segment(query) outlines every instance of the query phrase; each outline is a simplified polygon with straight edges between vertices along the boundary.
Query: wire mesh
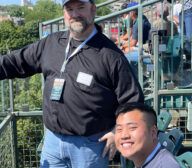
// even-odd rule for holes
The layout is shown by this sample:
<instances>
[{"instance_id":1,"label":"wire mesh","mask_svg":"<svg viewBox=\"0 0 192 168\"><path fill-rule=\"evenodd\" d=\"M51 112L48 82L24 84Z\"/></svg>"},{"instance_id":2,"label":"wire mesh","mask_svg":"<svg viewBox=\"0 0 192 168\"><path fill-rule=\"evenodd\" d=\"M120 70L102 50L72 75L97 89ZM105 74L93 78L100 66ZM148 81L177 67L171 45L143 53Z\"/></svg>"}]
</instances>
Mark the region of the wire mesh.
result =
<instances>
[{"instance_id":1,"label":"wire mesh","mask_svg":"<svg viewBox=\"0 0 192 168\"><path fill-rule=\"evenodd\" d=\"M188 146L189 144L191 147L192 143L192 131L190 131L187 129L188 113L189 109L188 107L188 103L191 102L192 97L190 96L178 95L174 95L176 96L162 96L161 99L161 110L165 110L170 112L172 116L172 120L169 126L169 128L172 127L176 127L181 129L181 130L184 134L184 139L183 144Z\"/></svg>"},{"instance_id":2,"label":"wire mesh","mask_svg":"<svg viewBox=\"0 0 192 168\"><path fill-rule=\"evenodd\" d=\"M4 130L4 131L0 133L0 168L6 168L4 167L11 168L17 167L20 168L39 168L40 162L40 157L38 153L37 152L38 147L43 137L43 127L42 118L41 116L25 117L19 116L21 117L16 117L16 122L17 126L16 133L14 131L14 138L16 138L17 146L16 152L15 150L14 152L14 147L12 139L12 125L10 120L10 122ZM114 160L109 162L109 168L120 168L120 157L121 156L117 155ZM16 155L17 159L17 164L16 166L13 159Z\"/></svg>"},{"instance_id":3,"label":"wire mesh","mask_svg":"<svg viewBox=\"0 0 192 168\"><path fill-rule=\"evenodd\" d=\"M0 132L0 168L12 168L14 164L14 161L12 160L13 156L12 158L13 153L11 137L12 131L11 124L8 124L6 128L2 131L4 132Z\"/></svg>"},{"instance_id":4,"label":"wire mesh","mask_svg":"<svg viewBox=\"0 0 192 168\"><path fill-rule=\"evenodd\" d=\"M17 143L18 163L18 167L21 168L38 168L40 164L39 163L39 159L40 159L38 154L37 151L38 146L43 136L43 128L42 117L27 117L23 118L18 118L17 121Z\"/></svg>"}]
</instances>

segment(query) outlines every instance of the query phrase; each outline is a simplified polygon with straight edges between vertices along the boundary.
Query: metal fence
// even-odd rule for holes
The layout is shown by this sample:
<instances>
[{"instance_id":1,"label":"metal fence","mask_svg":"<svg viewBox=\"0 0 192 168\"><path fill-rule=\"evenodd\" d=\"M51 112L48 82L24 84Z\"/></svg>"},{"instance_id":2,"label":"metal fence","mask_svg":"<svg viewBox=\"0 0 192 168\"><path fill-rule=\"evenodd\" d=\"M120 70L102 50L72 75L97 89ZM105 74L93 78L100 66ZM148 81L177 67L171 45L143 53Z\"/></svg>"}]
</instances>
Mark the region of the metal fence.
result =
<instances>
[{"instance_id":1,"label":"metal fence","mask_svg":"<svg viewBox=\"0 0 192 168\"><path fill-rule=\"evenodd\" d=\"M38 151L42 148L38 146L41 144L42 137L43 139L44 127L42 121L42 112L18 112L16 113L12 113L7 116L0 125L0 168L39 168L40 162L40 157ZM120 168L119 158L118 154L114 160L110 162L109 167L112 168Z\"/></svg>"},{"instance_id":2,"label":"metal fence","mask_svg":"<svg viewBox=\"0 0 192 168\"><path fill-rule=\"evenodd\" d=\"M11 121L13 120L13 115L8 115L0 124L0 168L5 168L5 167L9 168L14 167L15 163L15 155L13 135L13 125Z\"/></svg>"},{"instance_id":3,"label":"metal fence","mask_svg":"<svg viewBox=\"0 0 192 168\"><path fill-rule=\"evenodd\" d=\"M43 136L43 126L41 112L29 112L28 114L24 113L12 113L7 116L3 121L0 126L0 168L38 168L39 166L39 156L37 153L37 148Z\"/></svg>"}]
</instances>

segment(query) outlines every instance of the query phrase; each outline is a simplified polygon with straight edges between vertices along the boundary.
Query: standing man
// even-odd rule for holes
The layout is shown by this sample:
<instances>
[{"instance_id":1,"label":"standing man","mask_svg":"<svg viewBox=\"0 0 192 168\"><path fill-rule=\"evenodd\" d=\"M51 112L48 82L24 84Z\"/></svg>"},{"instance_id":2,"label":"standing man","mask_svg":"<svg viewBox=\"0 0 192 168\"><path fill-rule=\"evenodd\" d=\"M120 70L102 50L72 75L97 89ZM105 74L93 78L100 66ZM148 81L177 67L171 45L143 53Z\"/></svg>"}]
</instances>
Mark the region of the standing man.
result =
<instances>
[{"instance_id":1,"label":"standing man","mask_svg":"<svg viewBox=\"0 0 192 168\"><path fill-rule=\"evenodd\" d=\"M180 12L180 27L182 22L182 20L184 23L184 32L186 36L185 47L187 60L190 62L192 58L190 58L192 50L191 46L192 40L192 25L191 27L192 23L192 1L190 0L183 0L183 11L184 9L183 14L184 20L183 20L182 19L182 12Z\"/></svg>"},{"instance_id":2,"label":"standing man","mask_svg":"<svg viewBox=\"0 0 192 168\"><path fill-rule=\"evenodd\" d=\"M139 31L138 22L138 10L136 9L134 10L129 12L129 16L132 23L131 37L129 37L130 39L130 41L128 41L122 45L122 48L125 54L129 53L129 55L137 55L138 57L138 47L136 52L135 53L134 49L137 45L138 41L138 29ZM151 29L151 25L146 16L144 14L142 17L143 22L142 20L143 37L143 44L145 44L147 42L150 29ZM127 6L127 8L134 7L132 6L136 6L139 4L136 2L130 2ZM131 53L132 52L134 53Z\"/></svg>"},{"instance_id":3,"label":"standing man","mask_svg":"<svg viewBox=\"0 0 192 168\"><path fill-rule=\"evenodd\" d=\"M116 116L117 117L116 121L115 138L116 147L124 157L128 159L133 161L136 168L181 168L177 162L174 157L169 151L162 147L158 141L157 132L158 132L157 127L157 117L155 111L150 107L146 105L138 103L133 103L131 104L127 103L127 104L120 106L117 111Z\"/></svg>"},{"instance_id":4,"label":"standing man","mask_svg":"<svg viewBox=\"0 0 192 168\"><path fill-rule=\"evenodd\" d=\"M44 91L43 114L43 119L45 124L46 130L40 163L42 168L108 168L108 159L112 159L116 151L114 143L114 135L112 131L115 124L115 112L118 105L128 102L143 102L143 94L138 82L133 74L129 64L121 51L117 48L115 44L102 34L97 25L93 24L96 11L96 6L92 0L64 0L63 5L65 23L70 31L64 32L59 32L52 34L37 42L12 53L12 54L0 57L0 79L19 77L26 77L38 73L43 73L45 81Z\"/></svg>"}]
</instances>

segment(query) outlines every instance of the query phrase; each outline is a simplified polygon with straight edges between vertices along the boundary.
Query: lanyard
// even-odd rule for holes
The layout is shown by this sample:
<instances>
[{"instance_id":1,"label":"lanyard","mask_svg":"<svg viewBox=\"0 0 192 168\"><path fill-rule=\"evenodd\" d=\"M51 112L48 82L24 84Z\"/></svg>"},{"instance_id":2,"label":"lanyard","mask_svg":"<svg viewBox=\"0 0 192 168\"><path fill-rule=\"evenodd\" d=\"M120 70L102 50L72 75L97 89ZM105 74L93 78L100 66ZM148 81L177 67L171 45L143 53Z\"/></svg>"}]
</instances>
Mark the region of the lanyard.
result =
<instances>
[{"instance_id":1,"label":"lanyard","mask_svg":"<svg viewBox=\"0 0 192 168\"><path fill-rule=\"evenodd\" d=\"M65 59L62 66L60 71L61 73L62 74L65 70L66 65L71 57L72 57L78 53L89 40L97 33L97 29L95 27L92 32L87 39L78 46L71 54L71 55L68 56L69 52L71 37L69 37L69 39L65 52Z\"/></svg>"}]
</instances>

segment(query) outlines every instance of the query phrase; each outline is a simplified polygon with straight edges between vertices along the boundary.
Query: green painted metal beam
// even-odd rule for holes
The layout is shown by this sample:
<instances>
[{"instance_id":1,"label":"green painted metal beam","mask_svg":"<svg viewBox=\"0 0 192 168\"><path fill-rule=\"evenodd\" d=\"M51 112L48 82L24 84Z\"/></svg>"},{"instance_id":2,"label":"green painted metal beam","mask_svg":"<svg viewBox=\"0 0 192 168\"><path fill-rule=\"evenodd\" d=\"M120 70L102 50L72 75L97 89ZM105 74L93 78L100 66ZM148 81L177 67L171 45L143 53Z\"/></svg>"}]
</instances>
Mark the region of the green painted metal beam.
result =
<instances>
[{"instance_id":1,"label":"green painted metal beam","mask_svg":"<svg viewBox=\"0 0 192 168\"><path fill-rule=\"evenodd\" d=\"M125 13L127 13L133 10L137 9L142 6L143 7L147 6L152 5L158 2L161 2L161 0L150 0L152 1L148 1L137 5L126 9L111 13L111 14L106 15L99 18L95 19L95 22L98 23L108 19L116 17Z\"/></svg>"},{"instance_id":2,"label":"green painted metal beam","mask_svg":"<svg viewBox=\"0 0 192 168\"><path fill-rule=\"evenodd\" d=\"M42 116L43 112L44 111L36 111L24 112L20 111L18 112L14 112L12 113L16 116L28 117L37 116Z\"/></svg>"},{"instance_id":3,"label":"green painted metal beam","mask_svg":"<svg viewBox=\"0 0 192 168\"><path fill-rule=\"evenodd\" d=\"M180 89L168 90L164 89L166 90L159 90L158 93L159 96L166 95L192 95L192 89Z\"/></svg>"}]
</instances>

